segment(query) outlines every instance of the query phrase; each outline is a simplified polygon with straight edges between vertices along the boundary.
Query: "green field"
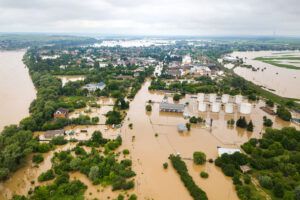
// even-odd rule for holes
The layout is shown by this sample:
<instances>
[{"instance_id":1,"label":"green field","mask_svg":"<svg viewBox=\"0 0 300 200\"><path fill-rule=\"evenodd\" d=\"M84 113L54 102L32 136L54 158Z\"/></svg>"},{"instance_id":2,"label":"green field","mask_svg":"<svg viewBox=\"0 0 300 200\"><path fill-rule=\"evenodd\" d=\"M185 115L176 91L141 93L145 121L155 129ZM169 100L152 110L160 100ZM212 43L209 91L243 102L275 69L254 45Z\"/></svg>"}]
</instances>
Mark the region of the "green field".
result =
<instances>
[{"instance_id":1,"label":"green field","mask_svg":"<svg viewBox=\"0 0 300 200\"><path fill-rule=\"evenodd\" d=\"M258 57L253 60L256 60L273 65L279 67L285 68L292 69L300 70L300 67L294 65L292 64L296 64L295 61L300 61L300 57L294 56L282 56L278 57ZM280 60L285 61L286 61L290 64L285 64L277 62Z\"/></svg>"}]
</instances>

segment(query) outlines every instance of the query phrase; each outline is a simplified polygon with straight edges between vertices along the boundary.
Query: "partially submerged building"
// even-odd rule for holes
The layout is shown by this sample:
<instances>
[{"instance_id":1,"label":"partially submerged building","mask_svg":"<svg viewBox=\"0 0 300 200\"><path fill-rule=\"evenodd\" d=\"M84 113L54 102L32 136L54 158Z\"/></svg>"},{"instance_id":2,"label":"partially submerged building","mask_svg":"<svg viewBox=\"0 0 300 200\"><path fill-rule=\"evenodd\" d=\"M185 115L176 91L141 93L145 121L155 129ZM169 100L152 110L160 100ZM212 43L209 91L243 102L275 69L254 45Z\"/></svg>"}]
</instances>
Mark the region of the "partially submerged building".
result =
<instances>
[{"instance_id":1,"label":"partially submerged building","mask_svg":"<svg viewBox=\"0 0 300 200\"><path fill-rule=\"evenodd\" d=\"M166 102L161 102L159 106L160 111L167 112L172 112L183 113L184 111L185 105L183 104L174 104Z\"/></svg>"},{"instance_id":2,"label":"partially submerged building","mask_svg":"<svg viewBox=\"0 0 300 200\"><path fill-rule=\"evenodd\" d=\"M252 109L252 105L249 103L241 103L240 106L240 113L243 114L250 114Z\"/></svg>"},{"instance_id":3,"label":"partially submerged building","mask_svg":"<svg viewBox=\"0 0 300 200\"><path fill-rule=\"evenodd\" d=\"M106 86L104 82L101 82L97 83L91 83L84 86L83 89L87 89L89 92L93 92L97 90L103 90L105 87Z\"/></svg>"},{"instance_id":4,"label":"partially submerged building","mask_svg":"<svg viewBox=\"0 0 300 200\"><path fill-rule=\"evenodd\" d=\"M44 133L44 138L47 139L52 139L54 137L60 136L64 136L65 131L62 129L58 129L60 130L49 130Z\"/></svg>"},{"instance_id":5,"label":"partially submerged building","mask_svg":"<svg viewBox=\"0 0 300 200\"><path fill-rule=\"evenodd\" d=\"M53 115L55 119L56 118L68 118L69 110L64 108L60 108L56 110Z\"/></svg>"},{"instance_id":6,"label":"partially submerged building","mask_svg":"<svg viewBox=\"0 0 300 200\"><path fill-rule=\"evenodd\" d=\"M185 124L178 124L177 126L178 132L186 132L188 130Z\"/></svg>"},{"instance_id":7,"label":"partially submerged building","mask_svg":"<svg viewBox=\"0 0 300 200\"><path fill-rule=\"evenodd\" d=\"M218 147L218 155L220 156L226 153L227 154L229 155L233 154L237 152L241 152L240 149L234 148L226 148Z\"/></svg>"}]
</instances>

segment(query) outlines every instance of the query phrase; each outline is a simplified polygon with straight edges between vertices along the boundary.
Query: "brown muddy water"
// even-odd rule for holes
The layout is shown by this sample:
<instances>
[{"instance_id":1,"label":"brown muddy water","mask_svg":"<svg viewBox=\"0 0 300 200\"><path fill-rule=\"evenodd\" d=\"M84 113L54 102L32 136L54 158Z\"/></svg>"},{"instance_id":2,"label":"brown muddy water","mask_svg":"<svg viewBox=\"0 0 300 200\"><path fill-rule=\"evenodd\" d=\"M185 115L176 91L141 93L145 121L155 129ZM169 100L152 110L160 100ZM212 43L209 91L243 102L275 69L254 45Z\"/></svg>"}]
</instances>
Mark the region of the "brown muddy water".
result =
<instances>
[{"instance_id":1,"label":"brown muddy water","mask_svg":"<svg viewBox=\"0 0 300 200\"><path fill-rule=\"evenodd\" d=\"M300 70L290 69L279 67L266 63L260 61L254 60L256 57L283 56L300 56L300 51L257 51L255 52L233 52L231 55L235 57L243 58L245 64L251 65L256 68L261 68L257 71L252 71L251 69L239 67L235 68L234 72L246 79L254 83L265 87L269 89L276 90L272 92L281 96L300 99ZM262 71L263 68L267 68ZM293 64L297 66L297 64Z\"/></svg>"},{"instance_id":2,"label":"brown muddy water","mask_svg":"<svg viewBox=\"0 0 300 200\"><path fill-rule=\"evenodd\" d=\"M147 81L130 104L130 108L121 129L113 129L104 125L66 127L65 129L72 130L79 132L83 129L88 130L83 137L85 139L89 138L94 130L102 130L104 136L109 138L116 135L121 134L123 141L123 145L117 150L129 149L130 153L129 157L133 162L133 170L138 174L135 178L135 188L128 192L137 194L139 199L174 199L187 200L192 199L188 192L181 181L177 173L173 168L168 160L170 154L180 154L187 165L189 172L195 181L207 194L210 200L237 200L238 198L233 185L231 179L223 175L220 169L213 164L207 163L201 166L195 166L190 159L195 151L204 151L208 158L218 158L217 147L238 147L243 143L253 137L260 138L263 130L262 119L264 115L273 120L275 128L280 128L284 126L295 126L294 124L288 123L267 114L263 112L260 108L265 103L261 102L253 103L252 113L246 116L247 120L252 120L255 126L253 134L238 128L227 128L227 120L232 118L236 119L240 116L237 111L233 114L225 114L223 110L219 113L209 113L211 112L198 113L195 99L192 99L188 94L180 103L190 102L187 108L189 113L203 117L209 121L211 117L214 121L211 129L205 126L201 126L193 125L191 131L186 133L178 133L177 128L178 123L187 123L182 114L166 113L159 112L159 103L153 103L151 113L145 111L145 106L147 101L159 102L165 97L163 93L148 91L149 81ZM33 167L30 158L26 166L25 166L18 171L7 181L1 185L0 190L3 199L10 197L13 193L22 194L26 194L29 189L34 187L30 182L35 179L35 186L38 184L36 180L39 174L51 167L51 159L53 152L45 154L45 160L38 169ZM85 199L92 199L96 198L101 199L116 198L120 192L112 192L110 187L93 186L86 176L77 172L70 174L71 179L77 179L83 182L89 187L85 194ZM111 109L112 99L101 100L97 101L102 105L100 108L91 108L90 116L100 116L100 124L106 119L101 116ZM209 173L209 179L202 179L199 174L203 170ZM84 112L84 108L71 113L70 117L75 117ZM163 162L169 162L168 170L163 169ZM133 130L128 127L129 123L133 123ZM69 148L67 145L60 148ZM170 96L169 101L173 101Z\"/></svg>"},{"instance_id":3,"label":"brown muddy water","mask_svg":"<svg viewBox=\"0 0 300 200\"><path fill-rule=\"evenodd\" d=\"M35 97L36 92L28 72L28 70L25 66L22 61L23 55L25 54L25 50L20 50L16 51L0 51L0 131L7 125L14 124L18 124L20 120L27 116L28 116L29 112L28 108Z\"/></svg>"}]
</instances>

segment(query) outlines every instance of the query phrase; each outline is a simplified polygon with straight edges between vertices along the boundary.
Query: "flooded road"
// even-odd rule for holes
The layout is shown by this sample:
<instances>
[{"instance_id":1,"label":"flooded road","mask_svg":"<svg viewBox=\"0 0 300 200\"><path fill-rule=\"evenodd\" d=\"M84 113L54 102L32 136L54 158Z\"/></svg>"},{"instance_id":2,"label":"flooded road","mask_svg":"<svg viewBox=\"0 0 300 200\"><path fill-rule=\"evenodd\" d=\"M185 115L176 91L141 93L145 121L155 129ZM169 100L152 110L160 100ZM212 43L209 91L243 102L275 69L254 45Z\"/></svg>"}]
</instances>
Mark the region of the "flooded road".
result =
<instances>
[{"instance_id":1,"label":"flooded road","mask_svg":"<svg viewBox=\"0 0 300 200\"><path fill-rule=\"evenodd\" d=\"M17 51L0 51L0 131L7 125L14 124L18 124L20 120L29 115L29 111L28 110L31 103L35 97L36 93L33 84L29 75L28 70L25 66L22 61L23 55L25 54L25 50L21 50Z\"/></svg>"},{"instance_id":2,"label":"flooded road","mask_svg":"<svg viewBox=\"0 0 300 200\"><path fill-rule=\"evenodd\" d=\"M300 51L283 51L279 52L271 51L259 51L255 52L233 52L230 56L236 57L243 58L244 64L251 65L255 68L261 68L256 71L252 71L252 69L240 67L235 68L233 71L247 80L251 81L254 83L275 91L271 91L274 93L281 96L300 99L300 88L299 90L300 82L300 70L291 69L279 67L260 61L254 59L258 57L275 56L279 55L282 56L300 56Z\"/></svg>"}]
</instances>

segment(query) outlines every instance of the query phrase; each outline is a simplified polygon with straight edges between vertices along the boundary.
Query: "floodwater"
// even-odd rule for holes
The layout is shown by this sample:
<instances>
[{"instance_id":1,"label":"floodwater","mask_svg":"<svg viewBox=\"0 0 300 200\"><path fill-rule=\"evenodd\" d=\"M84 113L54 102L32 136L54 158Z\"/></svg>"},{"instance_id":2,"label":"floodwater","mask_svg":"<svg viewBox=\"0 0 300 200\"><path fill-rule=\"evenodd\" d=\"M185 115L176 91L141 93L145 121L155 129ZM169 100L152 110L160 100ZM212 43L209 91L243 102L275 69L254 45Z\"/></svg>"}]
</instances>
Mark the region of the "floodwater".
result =
<instances>
[{"instance_id":1,"label":"floodwater","mask_svg":"<svg viewBox=\"0 0 300 200\"><path fill-rule=\"evenodd\" d=\"M37 186L49 183L49 182L42 183L42 184L38 182L37 178L41 173L51 169L52 164L51 163L51 158L53 157L54 153L59 151L71 149L76 146L75 145L74 143L69 143L65 145L57 147L55 151L51 151L43 154L44 160L43 162L38 165L38 167L36 167L34 163L32 161L32 156L29 156L26 161L26 165L18 170L18 171L14 173L12 177L3 183L0 184L0 200L11 199L14 194L23 195L27 195L27 192Z\"/></svg>"},{"instance_id":2,"label":"floodwater","mask_svg":"<svg viewBox=\"0 0 300 200\"><path fill-rule=\"evenodd\" d=\"M86 76L80 75L58 75L60 76L55 76L60 79L61 79L62 83L62 87L63 86L67 83L69 82L80 81L78 80L82 81L84 80Z\"/></svg>"},{"instance_id":3,"label":"floodwater","mask_svg":"<svg viewBox=\"0 0 300 200\"><path fill-rule=\"evenodd\" d=\"M281 120L262 111L259 107L265 104L262 101L253 103L252 113L246 116L247 120L252 120L254 124L254 132L250 133L244 130L237 128L227 128L227 120L232 118L236 119L241 115L237 112L230 114L225 114L223 110L219 113L204 112L198 114L196 100L187 95L186 98L182 99L181 103L189 102L187 110L190 114L197 115L209 120L213 118L213 125L211 129L206 126L193 125L191 131L186 133L178 133L177 128L177 124L188 122L181 114L159 112L159 103L164 97L164 93L158 92L149 92L148 87L151 81L147 81L130 104L130 108L121 129L109 129L105 126L101 125L67 127L64 129L79 131L83 129L87 129L86 138L90 137L93 130L101 130L106 138L120 133L123 139L123 144L117 151L127 149L131 152L128 156L133 162L133 169L136 173L135 182L135 188L128 192L137 194L139 199L182 199L187 200L192 199L187 190L181 181L179 176L172 166L168 159L169 155L179 153L187 165L190 174L196 183L200 187L206 192L209 200L238 200L231 178L225 176L220 169L213 164L209 163L199 166L194 165L190 159L195 151L202 151L206 154L208 158L216 159L218 155L217 147L238 147L253 137L260 138L263 130L262 121L264 115L273 120L275 128L280 128L284 126L297 126ZM38 168L34 168L30 160L27 165L19 170L7 181L0 188L1 198L10 197L13 193L24 194L32 187L31 180L36 180L39 174L51 167L51 159L53 152L44 154L45 160ZM101 199L116 198L120 192L112 192L110 187L94 186L85 175L76 172L70 174L71 179L77 179L83 182L89 187L85 194L85 199L92 199L96 198ZM91 108L90 116L101 115L111 109L112 99L99 99L100 108ZM145 111L145 106L147 101L152 99L152 112L150 113ZM209 173L209 179L202 179L199 174L203 170ZM77 110L69 115L74 118L85 110ZM169 169L163 169L163 162L169 162ZM71 148L67 145L56 150ZM133 123L133 130L128 127L129 123ZM106 120L100 116L100 123ZM171 96L168 101L172 101ZM106 127L104 131L102 127Z\"/></svg>"},{"instance_id":4,"label":"floodwater","mask_svg":"<svg viewBox=\"0 0 300 200\"><path fill-rule=\"evenodd\" d=\"M243 58L245 64L251 65L255 68L261 68L257 71L252 71L251 69L239 67L235 68L234 72L246 79L264 87L268 89L274 93L284 97L287 97L300 99L300 88L299 90L300 82L300 70L290 69L279 67L259 61L253 59L257 57L274 56L278 56L280 53L280 56L300 56L300 51L283 51L279 52L271 51L257 51L255 52L233 52L231 55L235 57ZM286 61L282 63L287 64Z\"/></svg>"},{"instance_id":5,"label":"floodwater","mask_svg":"<svg viewBox=\"0 0 300 200\"><path fill-rule=\"evenodd\" d=\"M198 126L193 126L190 132L186 133L178 133L177 128L177 124L188 122L182 116L182 114L166 113L159 112L159 107L158 103L153 103L151 113L145 112L145 103L150 99L154 102L160 102L165 95L161 93L150 93L147 89L150 83L148 81L138 93L130 105L130 109L127 115L128 119L122 129L122 136L124 139L124 146L130 150L134 166L134 169L137 173L135 191L141 199L192 199L180 179L178 175L172 167L168 160L169 155L178 153L184 158L191 158L194 151L202 151L206 153L207 158L217 158L217 147L236 147L254 137L259 138L262 130L262 119L264 114L277 123L273 126L278 128L291 125L265 113L259 107L263 105L261 101L254 107L251 115L246 116L248 120L252 119L255 126L253 134L235 127L232 129L227 127L227 120L232 118L236 119L240 116L238 113L226 115L223 111L219 114L207 113L200 113L199 115L207 119L213 118L214 120L212 129ZM196 166L189 160L185 160L191 175L195 181L207 194L209 199L215 200L222 199L234 200L238 199L234 187L230 178L224 176L220 169L209 163L200 167ZM206 180L200 178L199 173L204 169L209 173L210 177ZM169 162L169 168L165 171L162 166L164 162ZM191 101L188 109L192 111L195 105ZM128 123L133 123L133 130L128 128ZM198 111L194 113L198 116ZM183 103L188 100L182 100ZM154 137L157 132L158 136Z\"/></svg>"},{"instance_id":6,"label":"floodwater","mask_svg":"<svg viewBox=\"0 0 300 200\"><path fill-rule=\"evenodd\" d=\"M23 55L25 54L25 50L18 50L16 51L0 51L0 131L7 125L14 124L18 124L20 120L27 116L28 116L30 103L32 102L35 97L36 93L34 86L29 75L28 70L25 66L22 61Z\"/></svg>"}]
</instances>

